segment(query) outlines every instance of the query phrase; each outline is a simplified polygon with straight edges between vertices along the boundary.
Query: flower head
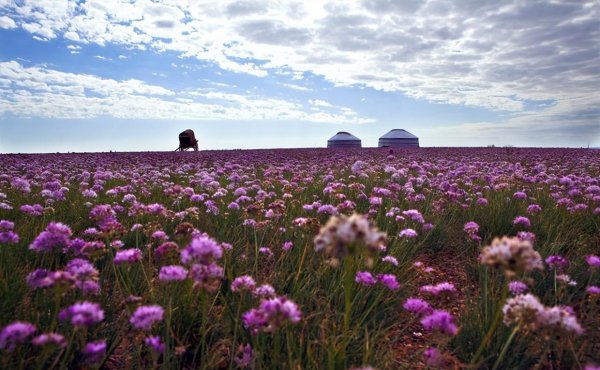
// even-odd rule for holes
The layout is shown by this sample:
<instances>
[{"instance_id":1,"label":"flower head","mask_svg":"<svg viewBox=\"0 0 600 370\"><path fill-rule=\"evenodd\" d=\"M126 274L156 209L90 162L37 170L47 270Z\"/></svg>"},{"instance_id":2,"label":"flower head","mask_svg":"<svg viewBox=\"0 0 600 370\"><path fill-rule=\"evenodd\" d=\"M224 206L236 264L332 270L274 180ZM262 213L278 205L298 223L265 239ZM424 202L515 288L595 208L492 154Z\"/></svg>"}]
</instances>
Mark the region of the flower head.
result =
<instances>
[{"instance_id":1,"label":"flower head","mask_svg":"<svg viewBox=\"0 0 600 370\"><path fill-rule=\"evenodd\" d=\"M479 230L479 226L476 222L472 221L468 222L464 225L464 231L468 234L474 234L478 232Z\"/></svg>"},{"instance_id":2,"label":"flower head","mask_svg":"<svg viewBox=\"0 0 600 370\"><path fill-rule=\"evenodd\" d=\"M518 216L513 220L513 224L516 225L521 225L526 228L530 228L531 227L531 223L529 219L526 217L522 216Z\"/></svg>"},{"instance_id":3,"label":"flower head","mask_svg":"<svg viewBox=\"0 0 600 370\"><path fill-rule=\"evenodd\" d=\"M37 330L35 326L27 322L21 322L17 321L10 324L4 327L0 332L0 349L5 349L11 352L15 349L18 344L24 344L27 338L34 334Z\"/></svg>"},{"instance_id":4,"label":"flower head","mask_svg":"<svg viewBox=\"0 0 600 370\"><path fill-rule=\"evenodd\" d=\"M72 234L71 229L66 225L56 222L51 222L42 233L39 234L29 246L29 249L38 252L50 252L56 247L67 247L69 244L70 238Z\"/></svg>"},{"instance_id":5,"label":"flower head","mask_svg":"<svg viewBox=\"0 0 600 370\"><path fill-rule=\"evenodd\" d=\"M153 351L157 353L161 353L164 352L165 348L165 344L162 342L160 337L158 336L151 336L144 339L144 343Z\"/></svg>"},{"instance_id":6,"label":"flower head","mask_svg":"<svg viewBox=\"0 0 600 370\"><path fill-rule=\"evenodd\" d=\"M193 239L191 243L181 252L181 262L185 264L195 263L208 264L213 261L221 258L223 253L221 246L216 241L209 237L204 235L200 235Z\"/></svg>"},{"instance_id":7,"label":"flower head","mask_svg":"<svg viewBox=\"0 0 600 370\"><path fill-rule=\"evenodd\" d=\"M100 341L91 342L87 343L82 351L84 363L89 364L96 364L102 360L106 353L107 345L105 340L98 340Z\"/></svg>"},{"instance_id":8,"label":"flower head","mask_svg":"<svg viewBox=\"0 0 600 370\"><path fill-rule=\"evenodd\" d=\"M562 271L568 267L569 263L569 261L565 258L561 256L557 255L553 255L546 258L545 261L549 268L554 270L561 271Z\"/></svg>"},{"instance_id":9,"label":"flower head","mask_svg":"<svg viewBox=\"0 0 600 370\"><path fill-rule=\"evenodd\" d=\"M412 238L414 238L418 236L417 232L415 230L408 228L407 229L401 230L399 234L399 237Z\"/></svg>"},{"instance_id":10,"label":"flower head","mask_svg":"<svg viewBox=\"0 0 600 370\"><path fill-rule=\"evenodd\" d=\"M332 216L328 221L321 229L319 233L314 240L316 251L322 251L328 256L338 261L341 258L352 252L359 253L364 250L355 248L356 244L365 247L368 253L374 253L380 251L382 246L386 239L386 235L378 231L365 216L355 214L349 217L343 216Z\"/></svg>"},{"instance_id":11,"label":"flower head","mask_svg":"<svg viewBox=\"0 0 600 370\"><path fill-rule=\"evenodd\" d=\"M32 339L32 344L39 346L54 346L62 348L66 347L67 342L63 335L56 333L45 333L40 335L39 335Z\"/></svg>"},{"instance_id":12,"label":"flower head","mask_svg":"<svg viewBox=\"0 0 600 370\"><path fill-rule=\"evenodd\" d=\"M395 275L391 274L379 274L377 277L378 281L382 283L387 289L392 290L397 290L400 288L400 284L397 281L397 279Z\"/></svg>"},{"instance_id":13,"label":"flower head","mask_svg":"<svg viewBox=\"0 0 600 370\"><path fill-rule=\"evenodd\" d=\"M69 307L62 310L59 314L59 319L63 321L70 320L72 324L77 327L82 327L89 326L101 322L104 318L104 312L97 303L93 303L86 301L76 303Z\"/></svg>"},{"instance_id":14,"label":"flower head","mask_svg":"<svg viewBox=\"0 0 600 370\"><path fill-rule=\"evenodd\" d=\"M429 304L425 301L421 299L417 298L409 298L403 303L403 308L412 313L419 315L426 315L431 313L432 309Z\"/></svg>"},{"instance_id":15,"label":"flower head","mask_svg":"<svg viewBox=\"0 0 600 370\"><path fill-rule=\"evenodd\" d=\"M528 285L520 281L512 281L508 284L508 288L510 292L514 295L522 294L528 291Z\"/></svg>"},{"instance_id":16,"label":"flower head","mask_svg":"<svg viewBox=\"0 0 600 370\"><path fill-rule=\"evenodd\" d=\"M137 248L133 248L129 249L122 250L117 252L113 260L115 264L123 264L127 263L130 264L135 263L141 261L142 257L142 251Z\"/></svg>"},{"instance_id":17,"label":"flower head","mask_svg":"<svg viewBox=\"0 0 600 370\"><path fill-rule=\"evenodd\" d=\"M255 287L256 287L256 283L252 277L248 275L244 275L236 278L235 278L231 284L231 291L234 292L250 291L250 292L254 291Z\"/></svg>"},{"instance_id":18,"label":"flower head","mask_svg":"<svg viewBox=\"0 0 600 370\"><path fill-rule=\"evenodd\" d=\"M453 322L453 318L451 314L446 311L442 310L436 310L427 316L426 316L420 321L424 328L429 331L438 331L445 334L452 336L457 335L458 329Z\"/></svg>"},{"instance_id":19,"label":"flower head","mask_svg":"<svg viewBox=\"0 0 600 370\"><path fill-rule=\"evenodd\" d=\"M590 255L586 257L586 261L588 265L592 268L600 268L600 257L595 255Z\"/></svg>"},{"instance_id":20,"label":"flower head","mask_svg":"<svg viewBox=\"0 0 600 370\"><path fill-rule=\"evenodd\" d=\"M284 297L276 297L262 300L258 308L255 308L243 314L242 318L243 324L254 336L260 331L271 333L286 323L296 323L300 321L302 315L296 303Z\"/></svg>"},{"instance_id":21,"label":"flower head","mask_svg":"<svg viewBox=\"0 0 600 370\"><path fill-rule=\"evenodd\" d=\"M155 305L150 305L148 306L141 306L136 309L130 318L130 322L135 328L143 330L150 330L153 324L163 320L164 310L161 306Z\"/></svg>"},{"instance_id":22,"label":"flower head","mask_svg":"<svg viewBox=\"0 0 600 370\"><path fill-rule=\"evenodd\" d=\"M182 266L176 265L165 266L161 267L159 274L159 280L163 282L182 281L186 279L189 271Z\"/></svg>"},{"instance_id":23,"label":"flower head","mask_svg":"<svg viewBox=\"0 0 600 370\"><path fill-rule=\"evenodd\" d=\"M376 285L377 281L370 272L366 271L361 271L363 272L357 272L355 278L355 282L362 285L367 286L371 286Z\"/></svg>"},{"instance_id":24,"label":"flower head","mask_svg":"<svg viewBox=\"0 0 600 370\"><path fill-rule=\"evenodd\" d=\"M482 251L480 257L480 262L494 267L500 267L504 269L506 276L511 277L520 273L532 271L536 269L543 270L543 265L541 257L539 253L533 249L531 242L527 240L522 240L516 237L504 237L500 239L495 237L490 246L485 247Z\"/></svg>"}]
</instances>

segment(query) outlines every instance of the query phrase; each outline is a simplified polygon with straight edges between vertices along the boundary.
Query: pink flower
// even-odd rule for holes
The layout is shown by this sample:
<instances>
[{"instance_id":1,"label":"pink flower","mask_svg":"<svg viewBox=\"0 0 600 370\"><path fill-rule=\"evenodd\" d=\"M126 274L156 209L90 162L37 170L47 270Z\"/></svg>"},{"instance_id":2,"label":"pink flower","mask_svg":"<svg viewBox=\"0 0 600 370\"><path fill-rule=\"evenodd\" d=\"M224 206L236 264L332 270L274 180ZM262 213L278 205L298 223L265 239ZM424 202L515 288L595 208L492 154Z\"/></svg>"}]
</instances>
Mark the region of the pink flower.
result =
<instances>
[{"instance_id":1,"label":"pink flower","mask_svg":"<svg viewBox=\"0 0 600 370\"><path fill-rule=\"evenodd\" d=\"M400 237L413 238L417 237L418 235L416 231L412 229L408 228L403 230L399 233L399 235Z\"/></svg>"},{"instance_id":2,"label":"pink flower","mask_svg":"<svg viewBox=\"0 0 600 370\"><path fill-rule=\"evenodd\" d=\"M366 286L371 286L376 285L377 281L370 272L364 271L360 272L357 272L355 277L355 281L360 284Z\"/></svg>"}]
</instances>

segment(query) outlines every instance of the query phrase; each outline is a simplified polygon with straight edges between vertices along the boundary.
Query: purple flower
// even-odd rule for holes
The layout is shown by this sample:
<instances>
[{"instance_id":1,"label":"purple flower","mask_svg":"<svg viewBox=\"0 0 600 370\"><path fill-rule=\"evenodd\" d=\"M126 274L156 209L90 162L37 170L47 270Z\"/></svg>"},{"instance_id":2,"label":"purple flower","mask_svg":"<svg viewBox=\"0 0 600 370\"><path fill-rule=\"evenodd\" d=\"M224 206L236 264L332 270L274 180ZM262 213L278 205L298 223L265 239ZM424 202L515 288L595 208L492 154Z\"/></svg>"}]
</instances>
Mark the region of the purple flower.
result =
<instances>
[{"instance_id":1,"label":"purple flower","mask_svg":"<svg viewBox=\"0 0 600 370\"><path fill-rule=\"evenodd\" d=\"M141 306L137 308L130 318L130 322L135 328L143 330L150 330L151 326L155 323L163 320L164 310L161 306L155 305L148 306Z\"/></svg>"},{"instance_id":2,"label":"purple flower","mask_svg":"<svg viewBox=\"0 0 600 370\"><path fill-rule=\"evenodd\" d=\"M82 281L77 281L75 282L75 286L79 289L85 294L91 294L96 295L100 293L100 286L97 281L91 280L86 280Z\"/></svg>"},{"instance_id":3,"label":"purple flower","mask_svg":"<svg viewBox=\"0 0 600 370\"><path fill-rule=\"evenodd\" d=\"M536 204L532 204L527 207L527 213L537 213L541 212L542 208L538 205Z\"/></svg>"},{"instance_id":4,"label":"purple flower","mask_svg":"<svg viewBox=\"0 0 600 370\"><path fill-rule=\"evenodd\" d=\"M109 204L105 204L103 205L98 205L94 206L90 212L89 217L95 221L102 231L107 231L111 229L118 224L116 217L116 213Z\"/></svg>"},{"instance_id":5,"label":"purple flower","mask_svg":"<svg viewBox=\"0 0 600 370\"><path fill-rule=\"evenodd\" d=\"M400 285L397 281L397 279L395 275L389 274L378 274L377 278L387 289L392 290L396 290L400 288Z\"/></svg>"},{"instance_id":6,"label":"purple flower","mask_svg":"<svg viewBox=\"0 0 600 370\"><path fill-rule=\"evenodd\" d=\"M106 353L107 346L105 340L101 340L93 342L87 343L82 351L83 356L85 364L96 364L102 360Z\"/></svg>"},{"instance_id":7,"label":"purple flower","mask_svg":"<svg viewBox=\"0 0 600 370\"><path fill-rule=\"evenodd\" d=\"M263 284L255 289L252 294L257 297L270 297L275 295L275 290L271 285L267 284Z\"/></svg>"},{"instance_id":8,"label":"purple flower","mask_svg":"<svg viewBox=\"0 0 600 370\"><path fill-rule=\"evenodd\" d=\"M153 351L157 353L161 353L164 352L165 348L165 344L162 342L160 337L158 336L151 336L144 339L144 343Z\"/></svg>"},{"instance_id":9,"label":"purple flower","mask_svg":"<svg viewBox=\"0 0 600 370\"><path fill-rule=\"evenodd\" d=\"M54 282L51 272L45 269L37 269L27 275L26 280L27 284L32 288L36 289L41 288L47 288L53 286Z\"/></svg>"},{"instance_id":10,"label":"purple flower","mask_svg":"<svg viewBox=\"0 0 600 370\"><path fill-rule=\"evenodd\" d=\"M317 211L318 214L324 214L335 215L338 213L336 207L332 205L328 204L327 204L319 207Z\"/></svg>"},{"instance_id":11,"label":"purple flower","mask_svg":"<svg viewBox=\"0 0 600 370\"><path fill-rule=\"evenodd\" d=\"M389 255L382 258L382 261L385 262L389 263L395 266L398 266L399 262L398 261L395 257Z\"/></svg>"},{"instance_id":12,"label":"purple flower","mask_svg":"<svg viewBox=\"0 0 600 370\"><path fill-rule=\"evenodd\" d=\"M104 318L104 313L99 304L86 301L78 302L67 308L62 310L59 314L59 319L63 321L70 320L72 324L77 327L82 327L89 326L101 322Z\"/></svg>"},{"instance_id":13,"label":"purple flower","mask_svg":"<svg viewBox=\"0 0 600 370\"><path fill-rule=\"evenodd\" d=\"M412 313L419 315L426 315L431 313L432 309L429 304L425 301L421 299L417 298L408 298L403 305L403 308Z\"/></svg>"},{"instance_id":14,"label":"purple flower","mask_svg":"<svg viewBox=\"0 0 600 370\"><path fill-rule=\"evenodd\" d=\"M447 282L443 282L436 285L425 285L421 287L420 287L419 291L429 293L435 296L436 296L442 293L449 293L457 291L454 285L454 284Z\"/></svg>"},{"instance_id":15,"label":"purple flower","mask_svg":"<svg viewBox=\"0 0 600 370\"><path fill-rule=\"evenodd\" d=\"M561 271L567 268L569 264L568 260L561 256L557 255L553 255L546 258L545 261L549 268L551 269L555 269L559 271Z\"/></svg>"},{"instance_id":16,"label":"purple flower","mask_svg":"<svg viewBox=\"0 0 600 370\"><path fill-rule=\"evenodd\" d=\"M161 267L159 274L159 280L165 282L178 281L182 281L186 279L189 271L182 266L176 265L170 265Z\"/></svg>"},{"instance_id":17,"label":"purple flower","mask_svg":"<svg viewBox=\"0 0 600 370\"><path fill-rule=\"evenodd\" d=\"M592 268L600 268L600 257L599 257L595 255L590 255L586 257L586 261L588 265Z\"/></svg>"},{"instance_id":18,"label":"purple flower","mask_svg":"<svg viewBox=\"0 0 600 370\"><path fill-rule=\"evenodd\" d=\"M5 349L11 352L15 349L18 344L24 344L28 337L34 334L37 330L35 326L27 322L20 322L16 321L4 327L0 333L0 349Z\"/></svg>"},{"instance_id":19,"label":"purple flower","mask_svg":"<svg viewBox=\"0 0 600 370\"><path fill-rule=\"evenodd\" d=\"M54 346L62 348L66 347L67 342L63 335L56 333L45 333L40 335L39 335L32 339L32 344L39 346Z\"/></svg>"},{"instance_id":20,"label":"purple flower","mask_svg":"<svg viewBox=\"0 0 600 370\"><path fill-rule=\"evenodd\" d=\"M443 357L439 350L435 347L431 347L426 349L423 353L424 361L427 366L435 369L436 368L440 368L443 364Z\"/></svg>"},{"instance_id":21,"label":"purple flower","mask_svg":"<svg viewBox=\"0 0 600 370\"><path fill-rule=\"evenodd\" d=\"M510 292L514 295L518 295L527 292L528 288L528 286L524 283L520 281L513 281L508 284L508 288Z\"/></svg>"},{"instance_id":22,"label":"purple flower","mask_svg":"<svg viewBox=\"0 0 600 370\"><path fill-rule=\"evenodd\" d=\"M529 219L526 217L522 216L518 216L513 220L513 224L516 225L521 225L527 228L529 228L531 227L531 223Z\"/></svg>"},{"instance_id":23,"label":"purple flower","mask_svg":"<svg viewBox=\"0 0 600 370\"><path fill-rule=\"evenodd\" d=\"M18 243L20 239L18 235L13 231L14 223L10 221L6 220L0 220L0 244L14 244Z\"/></svg>"},{"instance_id":24,"label":"purple flower","mask_svg":"<svg viewBox=\"0 0 600 370\"><path fill-rule=\"evenodd\" d=\"M399 233L399 237L414 238L418 236L417 232L415 230L408 228L403 230Z\"/></svg>"},{"instance_id":25,"label":"purple flower","mask_svg":"<svg viewBox=\"0 0 600 370\"><path fill-rule=\"evenodd\" d=\"M294 245L293 246L293 242L289 241L287 241L282 245L282 249L285 251L288 251L292 249Z\"/></svg>"},{"instance_id":26,"label":"purple flower","mask_svg":"<svg viewBox=\"0 0 600 370\"><path fill-rule=\"evenodd\" d=\"M231 291L234 292L250 291L250 292L254 291L256 284L254 280L251 276L245 275L244 275L234 279L231 285Z\"/></svg>"},{"instance_id":27,"label":"purple flower","mask_svg":"<svg viewBox=\"0 0 600 370\"><path fill-rule=\"evenodd\" d=\"M533 243L534 242L536 237L534 233L527 231L519 231L517 234L517 236L520 240L525 241L529 241Z\"/></svg>"},{"instance_id":28,"label":"purple flower","mask_svg":"<svg viewBox=\"0 0 600 370\"><path fill-rule=\"evenodd\" d=\"M457 335L458 329L453 322L453 318L451 314L446 311L442 310L435 310L435 311L421 320L421 323L426 330L431 331L438 331L445 334L452 336Z\"/></svg>"},{"instance_id":29,"label":"purple flower","mask_svg":"<svg viewBox=\"0 0 600 370\"><path fill-rule=\"evenodd\" d=\"M160 230L156 230L158 231L153 232L151 236L154 239L162 240L166 240L170 238L168 236L164 231Z\"/></svg>"},{"instance_id":30,"label":"purple flower","mask_svg":"<svg viewBox=\"0 0 600 370\"><path fill-rule=\"evenodd\" d=\"M273 253L270 248L266 247L263 247L259 248L259 253L264 255L268 257L272 257L273 255Z\"/></svg>"},{"instance_id":31,"label":"purple flower","mask_svg":"<svg viewBox=\"0 0 600 370\"><path fill-rule=\"evenodd\" d=\"M520 191L513 193L513 198L518 199L525 199L527 198L527 194L524 192Z\"/></svg>"},{"instance_id":32,"label":"purple flower","mask_svg":"<svg viewBox=\"0 0 600 370\"><path fill-rule=\"evenodd\" d=\"M408 218L412 219L412 220L417 222L421 224L425 223L425 221L421 213L417 210L412 209L412 210L403 211L402 214Z\"/></svg>"},{"instance_id":33,"label":"purple flower","mask_svg":"<svg viewBox=\"0 0 600 370\"><path fill-rule=\"evenodd\" d=\"M181 262L185 264L197 263L208 264L214 260L217 260L221 258L223 253L221 246L216 241L209 237L204 235L200 235L192 240L192 241L181 253Z\"/></svg>"},{"instance_id":34,"label":"purple flower","mask_svg":"<svg viewBox=\"0 0 600 370\"><path fill-rule=\"evenodd\" d=\"M472 221L468 222L464 225L464 231L469 234L474 234L478 232L479 230L479 226L476 222Z\"/></svg>"},{"instance_id":35,"label":"purple flower","mask_svg":"<svg viewBox=\"0 0 600 370\"><path fill-rule=\"evenodd\" d=\"M271 333L281 326L288 322L293 323L299 322L301 318L301 313L294 302L284 297L274 297L276 298L266 299L261 302L258 308L253 309L243 314L242 321L245 328L249 329L254 336L260 331Z\"/></svg>"},{"instance_id":36,"label":"purple flower","mask_svg":"<svg viewBox=\"0 0 600 370\"><path fill-rule=\"evenodd\" d=\"M370 272L364 271L362 272L357 272L355 277L355 281L360 284L366 286L371 286L376 285L377 281Z\"/></svg>"},{"instance_id":37,"label":"purple flower","mask_svg":"<svg viewBox=\"0 0 600 370\"><path fill-rule=\"evenodd\" d=\"M39 204L36 204L32 205L23 205L20 207L20 211L28 215L33 216L42 216L44 211L44 207Z\"/></svg>"},{"instance_id":38,"label":"purple flower","mask_svg":"<svg viewBox=\"0 0 600 370\"><path fill-rule=\"evenodd\" d=\"M224 277L224 272L223 268L214 263L209 264L193 264L190 270L190 275L195 282L195 286L201 289L204 289L208 291L215 291L220 283L220 280Z\"/></svg>"},{"instance_id":39,"label":"purple flower","mask_svg":"<svg viewBox=\"0 0 600 370\"><path fill-rule=\"evenodd\" d=\"M600 293L600 287L596 286L589 286L586 288L586 292L589 294L594 295L599 295Z\"/></svg>"},{"instance_id":40,"label":"purple flower","mask_svg":"<svg viewBox=\"0 0 600 370\"><path fill-rule=\"evenodd\" d=\"M90 279L97 277L99 274L98 270L87 260L79 258L75 258L68 263L65 269L75 278L79 280L83 280Z\"/></svg>"},{"instance_id":41,"label":"purple flower","mask_svg":"<svg viewBox=\"0 0 600 370\"><path fill-rule=\"evenodd\" d=\"M38 252L50 252L56 247L66 247L69 245L70 237L72 234L71 230L68 226L61 223L51 222L42 233L39 234L30 245L28 249Z\"/></svg>"},{"instance_id":42,"label":"purple flower","mask_svg":"<svg viewBox=\"0 0 600 370\"><path fill-rule=\"evenodd\" d=\"M137 248L133 248L129 249L122 250L117 252L113 260L115 264L131 263L135 263L141 261L142 257L142 251Z\"/></svg>"},{"instance_id":43,"label":"purple flower","mask_svg":"<svg viewBox=\"0 0 600 370\"><path fill-rule=\"evenodd\" d=\"M240 345L237 356L234 359L235 364L236 362L237 367L242 368L251 367L254 360L254 352L250 344Z\"/></svg>"}]
</instances>

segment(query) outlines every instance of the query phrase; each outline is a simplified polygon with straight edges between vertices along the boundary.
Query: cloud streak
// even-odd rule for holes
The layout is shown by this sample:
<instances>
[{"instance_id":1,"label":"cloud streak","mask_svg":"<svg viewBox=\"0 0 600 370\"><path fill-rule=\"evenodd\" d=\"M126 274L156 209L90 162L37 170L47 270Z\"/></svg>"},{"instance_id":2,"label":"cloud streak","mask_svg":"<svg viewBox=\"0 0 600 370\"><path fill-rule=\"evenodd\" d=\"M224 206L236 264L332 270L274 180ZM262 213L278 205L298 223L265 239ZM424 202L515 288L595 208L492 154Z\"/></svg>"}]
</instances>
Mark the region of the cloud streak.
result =
<instances>
[{"instance_id":1,"label":"cloud streak","mask_svg":"<svg viewBox=\"0 0 600 370\"><path fill-rule=\"evenodd\" d=\"M74 119L104 117L128 119L199 120L294 120L329 123L341 123L358 124L372 122L372 119L362 117L350 108L332 106L326 111L319 109L310 109L299 102L229 93L194 90L176 91L159 86L132 79L121 81L91 75L68 73L41 67L24 67L16 61L0 63L0 114L12 114L19 117L34 118Z\"/></svg>"}]
</instances>

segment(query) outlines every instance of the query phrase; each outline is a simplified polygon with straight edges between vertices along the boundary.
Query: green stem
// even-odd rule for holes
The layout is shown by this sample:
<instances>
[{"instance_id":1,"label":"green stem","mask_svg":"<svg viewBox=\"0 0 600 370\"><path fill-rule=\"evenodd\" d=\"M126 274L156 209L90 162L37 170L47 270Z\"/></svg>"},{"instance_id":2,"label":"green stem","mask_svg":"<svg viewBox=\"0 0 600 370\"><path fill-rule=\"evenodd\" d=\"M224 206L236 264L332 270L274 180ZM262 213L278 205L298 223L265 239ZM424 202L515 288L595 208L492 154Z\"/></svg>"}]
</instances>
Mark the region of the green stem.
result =
<instances>
[{"instance_id":1,"label":"green stem","mask_svg":"<svg viewBox=\"0 0 600 370\"><path fill-rule=\"evenodd\" d=\"M501 363L511 343L519 330L519 326L516 326L511 333L507 340L503 346L500 354L493 366L492 370L496 370Z\"/></svg>"},{"instance_id":2,"label":"green stem","mask_svg":"<svg viewBox=\"0 0 600 370\"><path fill-rule=\"evenodd\" d=\"M231 355L230 363L229 368L231 369L233 368L233 364L236 353L236 346L238 330L239 322L239 318L241 313L242 301L243 297L240 297L237 308L236 313L234 325L234 331L232 344Z\"/></svg>"},{"instance_id":3,"label":"green stem","mask_svg":"<svg viewBox=\"0 0 600 370\"><path fill-rule=\"evenodd\" d=\"M487 347L493 336L502 316L502 308L508 294L508 284L504 284L503 290L499 305L497 309L492 323L490 327L471 361L470 365L475 365L483 352Z\"/></svg>"},{"instance_id":4,"label":"green stem","mask_svg":"<svg viewBox=\"0 0 600 370\"><path fill-rule=\"evenodd\" d=\"M346 336L350 328L350 324L352 301L352 290L353 286L354 270L353 261L351 256L347 256L345 261L344 282L344 295L345 299L344 312L344 327L343 325L344 332Z\"/></svg>"}]
</instances>

